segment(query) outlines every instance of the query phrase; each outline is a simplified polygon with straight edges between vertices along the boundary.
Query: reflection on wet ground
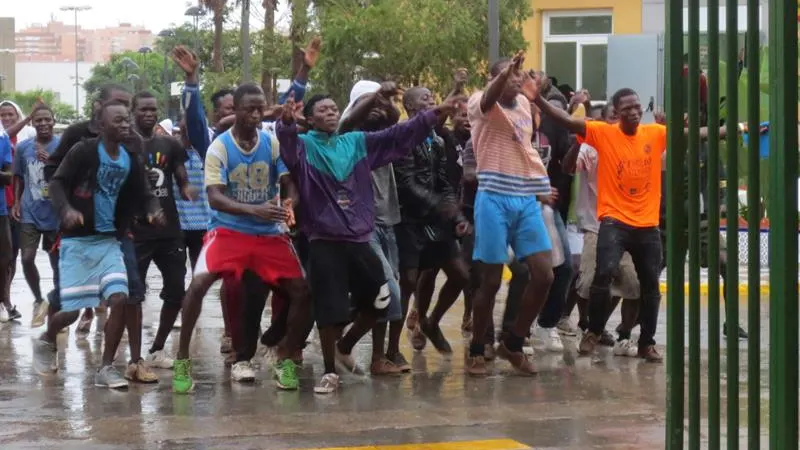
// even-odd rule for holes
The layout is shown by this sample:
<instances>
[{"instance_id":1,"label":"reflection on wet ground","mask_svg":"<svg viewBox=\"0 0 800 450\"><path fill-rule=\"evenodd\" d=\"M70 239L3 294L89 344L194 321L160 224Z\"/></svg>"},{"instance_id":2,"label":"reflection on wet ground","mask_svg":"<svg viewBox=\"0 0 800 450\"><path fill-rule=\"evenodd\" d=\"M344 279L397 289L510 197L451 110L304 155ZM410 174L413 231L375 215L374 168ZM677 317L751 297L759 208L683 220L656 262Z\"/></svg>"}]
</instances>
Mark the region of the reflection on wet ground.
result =
<instances>
[{"instance_id":1,"label":"reflection on wet ground","mask_svg":"<svg viewBox=\"0 0 800 450\"><path fill-rule=\"evenodd\" d=\"M511 439L535 448L584 449L663 449L665 396L665 367L613 356L609 348L592 358L576 358L576 340L568 340L564 354L536 353L536 360L541 372L535 379L515 376L506 362L497 361L488 379L474 379L464 376L460 303L446 316L443 328L457 353L446 359L430 348L415 354L405 341L403 350L414 366L411 375L378 378L343 376L343 388L337 395L321 397L311 391L323 368L319 348L313 343L306 352L300 392L278 392L263 364L253 385L232 384L218 349L223 327L216 289L207 298L192 347L197 392L187 397L171 394L171 372L160 370L161 382L155 385L133 385L125 393L96 388L91 380L102 348L102 316L97 320L86 340L78 338L73 331L59 338L59 374L43 378L33 372L31 339L41 331L29 329L32 299L20 273L12 286L12 300L24 315L22 322L0 324L0 448L61 449L162 448L166 449L245 448L276 450L394 444L410 444L409 448L420 448L421 443ZM153 340L158 318L160 277L153 271L148 281L151 290L145 308L144 349ZM370 339L364 339L355 352L362 367L369 367ZM51 281L44 258L40 260L44 286L49 288ZM173 332L167 344L172 352L176 351L178 334ZM665 318L662 310L659 342L664 344ZM123 340L124 355L118 361L127 359L127 340Z\"/></svg>"}]
</instances>

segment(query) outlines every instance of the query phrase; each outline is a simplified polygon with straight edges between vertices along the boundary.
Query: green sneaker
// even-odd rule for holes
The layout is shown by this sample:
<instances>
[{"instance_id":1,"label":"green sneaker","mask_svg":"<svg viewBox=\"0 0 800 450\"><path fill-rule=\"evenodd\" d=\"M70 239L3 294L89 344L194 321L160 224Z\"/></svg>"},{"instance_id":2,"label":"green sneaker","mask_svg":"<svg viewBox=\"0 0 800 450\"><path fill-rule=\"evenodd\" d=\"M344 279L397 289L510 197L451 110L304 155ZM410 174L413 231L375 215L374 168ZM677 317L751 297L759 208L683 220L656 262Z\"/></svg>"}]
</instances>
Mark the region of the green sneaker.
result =
<instances>
[{"instance_id":1,"label":"green sneaker","mask_svg":"<svg viewBox=\"0 0 800 450\"><path fill-rule=\"evenodd\" d=\"M284 390L297 390L299 387L299 379L297 373L297 365L289 357L276 363L273 367L278 387Z\"/></svg>"},{"instance_id":2,"label":"green sneaker","mask_svg":"<svg viewBox=\"0 0 800 450\"><path fill-rule=\"evenodd\" d=\"M173 392L181 394L186 394L192 392L194 385L191 375L191 359L176 359L174 363L173 388Z\"/></svg>"}]
</instances>

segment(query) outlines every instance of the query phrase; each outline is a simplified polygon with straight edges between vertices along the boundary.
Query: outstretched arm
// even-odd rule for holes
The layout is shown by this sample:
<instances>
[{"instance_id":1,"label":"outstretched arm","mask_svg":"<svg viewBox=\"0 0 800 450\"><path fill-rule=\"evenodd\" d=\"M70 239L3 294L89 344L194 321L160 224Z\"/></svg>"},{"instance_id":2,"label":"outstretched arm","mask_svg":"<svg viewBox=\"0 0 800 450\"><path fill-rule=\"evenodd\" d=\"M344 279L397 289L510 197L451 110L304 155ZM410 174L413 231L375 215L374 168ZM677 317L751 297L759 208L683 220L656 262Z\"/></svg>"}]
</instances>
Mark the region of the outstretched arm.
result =
<instances>
[{"instance_id":1,"label":"outstretched arm","mask_svg":"<svg viewBox=\"0 0 800 450\"><path fill-rule=\"evenodd\" d=\"M315 67L320 55L322 42L320 37L314 37L303 52L304 54L304 61L287 92L281 95L278 100L278 104L284 104L290 94L294 93L294 99L298 102L302 101L306 92L308 79L310 71Z\"/></svg>"},{"instance_id":2,"label":"outstretched arm","mask_svg":"<svg viewBox=\"0 0 800 450\"><path fill-rule=\"evenodd\" d=\"M338 130L340 134L352 131L358 127L358 125L364 122L372 109L378 104L391 102L392 97L397 95L402 91L392 82L384 82L377 92L366 94L359 98L355 105L350 111L348 115L342 120ZM386 109L396 111L393 107ZM397 118L389 118L393 121Z\"/></svg>"},{"instance_id":3,"label":"outstretched arm","mask_svg":"<svg viewBox=\"0 0 800 450\"><path fill-rule=\"evenodd\" d=\"M586 127L585 120L581 118L574 118L565 111L556 107L537 94L534 99L534 102L541 112L553 119L554 121L568 129L569 131L582 136L586 136ZM525 84L534 83L534 81L530 78L526 76Z\"/></svg>"},{"instance_id":4,"label":"outstretched arm","mask_svg":"<svg viewBox=\"0 0 800 450\"><path fill-rule=\"evenodd\" d=\"M524 56L523 52L518 52L514 57L509 65L489 82L488 86L483 92L480 103L481 112L485 114L500 100L509 78L514 73L518 73L524 60Z\"/></svg>"},{"instance_id":5,"label":"outstretched arm","mask_svg":"<svg viewBox=\"0 0 800 450\"><path fill-rule=\"evenodd\" d=\"M183 69L185 76L185 83L181 98L183 107L187 113L185 119L188 139L193 148L198 151L201 158L205 158L206 152L210 144L210 139L206 115L200 95L198 73L199 61L194 53L182 46L177 46L172 53L172 57L176 64Z\"/></svg>"}]
</instances>

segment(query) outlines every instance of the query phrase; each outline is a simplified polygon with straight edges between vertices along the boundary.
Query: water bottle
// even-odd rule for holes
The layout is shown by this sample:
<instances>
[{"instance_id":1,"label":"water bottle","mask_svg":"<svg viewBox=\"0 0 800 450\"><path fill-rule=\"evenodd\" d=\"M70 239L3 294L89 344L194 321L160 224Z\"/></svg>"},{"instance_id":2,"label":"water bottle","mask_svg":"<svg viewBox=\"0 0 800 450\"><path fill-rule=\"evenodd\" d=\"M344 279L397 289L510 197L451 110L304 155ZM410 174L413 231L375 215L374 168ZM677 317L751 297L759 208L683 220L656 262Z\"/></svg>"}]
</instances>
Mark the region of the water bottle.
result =
<instances>
[{"instance_id":1,"label":"water bottle","mask_svg":"<svg viewBox=\"0 0 800 450\"><path fill-rule=\"evenodd\" d=\"M542 211L543 219L547 229L552 245L551 255L552 261L552 267L557 267L563 264L565 260L565 256L563 250L563 246L555 222L553 209L548 205L542 205Z\"/></svg>"}]
</instances>

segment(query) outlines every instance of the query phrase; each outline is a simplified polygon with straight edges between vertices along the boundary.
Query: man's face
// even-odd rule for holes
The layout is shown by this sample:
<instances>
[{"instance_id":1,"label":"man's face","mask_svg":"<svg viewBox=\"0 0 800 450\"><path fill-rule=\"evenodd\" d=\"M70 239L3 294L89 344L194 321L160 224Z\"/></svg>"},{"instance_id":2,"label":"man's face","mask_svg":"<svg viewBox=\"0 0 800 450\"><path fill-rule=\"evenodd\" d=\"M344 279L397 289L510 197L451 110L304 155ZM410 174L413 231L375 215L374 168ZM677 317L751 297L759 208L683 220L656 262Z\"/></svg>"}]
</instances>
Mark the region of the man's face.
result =
<instances>
[{"instance_id":1,"label":"man's face","mask_svg":"<svg viewBox=\"0 0 800 450\"><path fill-rule=\"evenodd\" d=\"M124 141L130 135L130 114L127 107L120 105L114 105L104 108L101 119L103 134L113 141L118 142Z\"/></svg>"},{"instance_id":2,"label":"man's face","mask_svg":"<svg viewBox=\"0 0 800 450\"><path fill-rule=\"evenodd\" d=\"M31 121L36 131L38 140L48 140L52 138L53 134L53 130L55 123L53 115L49 110L42 109L35 112Z\"/></svg>"},{"instance_id":3,"label":"man's face","mask_svg":"<svg viewBox=\"0 0 800 450\"><path fill-rule=\"evenodd\" d=\"M377 131L391 126L397 123L400 115L395 105L389 100L382 99L377 101L366 117L364 129L366 131Z\"/></svg>"},{"instance_id":4,"label":"man's face","mask_svg":"<svg viewBox=\"0 0 800 450\"><path fill-rule=\"evenodd\" d=\"M505 87L502 95L502 99L506 102L513 101L520 94L523 77L521 72L512 72L509 77ZM499 71L504 71L511 62L509 61L499 67Z\"/></svg>"},{"instance_id":5,"label":"man's face","mask_svg":"<svg viewBox=\"0 0 800 450\"><path fill-rule=\"evenodd\" d=\"M412 110L417 113L421 113L436 106L436 104L433 96L429 89L425 88L420 88L414 97L409 104Z\"/></svg>"},{"instance_id":6,"label":"man's face","mask_svg":"<svg viewBox=\"0 0 800 450\"><path fill-rule=\"evenodd\" d=\"M625 125L633 127L637 127L641 121L642 115L642 107L638 95L632 94L621 98L617 109L617 113L621 122Z\"/></svg>"},{"instance_id":7,"label":"man's face","mask_svg":"<svg viewBox=\"0 0 800 450\"><path fill-rule=\"evenodd\" d=\"M122 90L115 90L110 91L109 98L105 99L99 99L94 102L93 107L93 111L99 111L102 107L103 103L113 101L124 103L129 109L132 100L132 96L129 92Z\"/></svg>"},{"instance_id":8,"label":"man's face","mask_svg":"<svg viewBox=\"0 0 800 450\"><path fill-rule=\"evenodd\" d=\"M235 110L236 118L236 126L241 129L246 130L252 130L258 128L261 124L266 106L266 100L264 94L248 94L243 96L241 101Z\"/></svg>"},{"instance_id":9,"label":"man's face","mask_svg":"<svg viewBox=\"0 0 800 450\"><path fill-rule=\"evenodd\" d=\"M3 128L8 128L12 126L17 123L20 119L18 114L15 108L11 105L5 104L7 105L0 106L0 123L2 123Z\"/></svg>"},{"instance_id":10,"label":"man's face","mask_svg":"<svg viewBox=\"0 0 800 450\"><path fill-rule=\"evenodd\" d=\"M157 122L158 114L158 106L155 98L141 98L137 100L134 110L134 116L137 127L144 131L152 131Z\"/></svg>"},{"instance_id":11,"label":"man's face","mask_svg":"<svg viewBox=\"0 0 800 450\"><path fill-rule=\"evenodd\" d=\"M228 94L219 99L217 105L216 116L216 120L218 121L225 117L229 116L235 113L234 109L233 94Z\"/></svg>"},{"instance_id":12,"label":"man's face","mask_svg":"<svg viewBox=\"0 0 800 450\"><path fill-rule=\"evenodd\" d=\"M469 133L471 128L468 118L468 112L463 108L459 108L455 114L452 119L453 127L456 132L460 132Z\"/></svg>"},{"instance_id":13,"label":"man's face","mask_svg":"<svg viewBox=\"0 0 800 450\"><path fill-rule=\"evenodd\" d=\"M338 126L340 116L338 107L332 99L325 99L314 104L311 120L311 125L315 130L327 133L331 133L335 132Z\"/></svg>"}]
</instances>

